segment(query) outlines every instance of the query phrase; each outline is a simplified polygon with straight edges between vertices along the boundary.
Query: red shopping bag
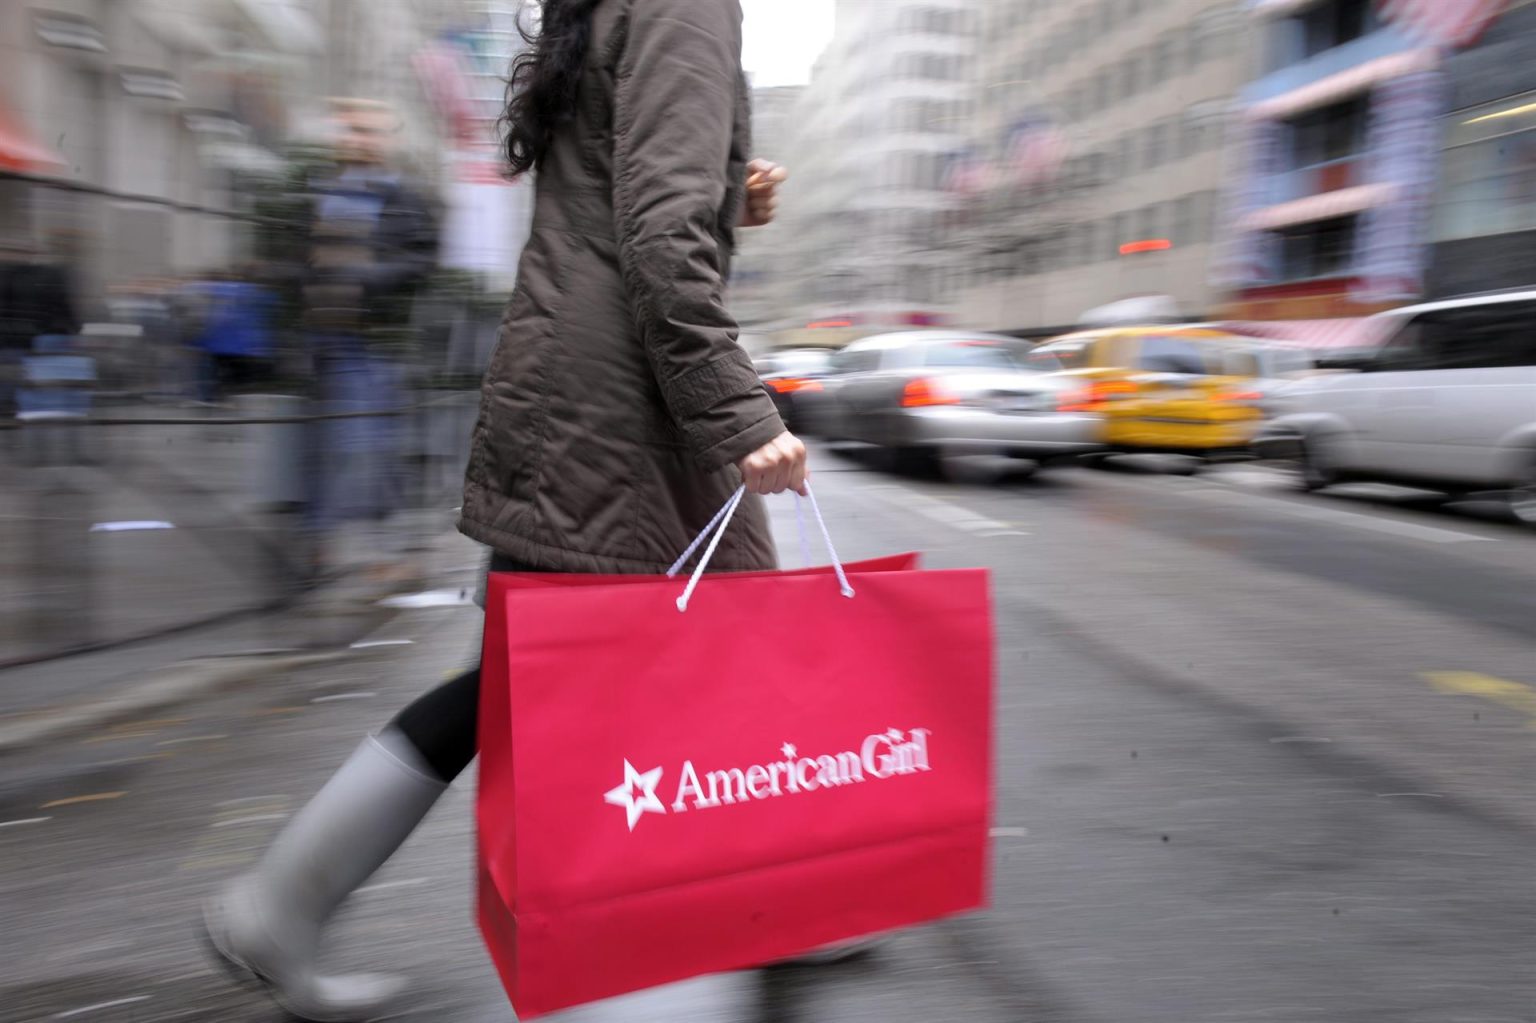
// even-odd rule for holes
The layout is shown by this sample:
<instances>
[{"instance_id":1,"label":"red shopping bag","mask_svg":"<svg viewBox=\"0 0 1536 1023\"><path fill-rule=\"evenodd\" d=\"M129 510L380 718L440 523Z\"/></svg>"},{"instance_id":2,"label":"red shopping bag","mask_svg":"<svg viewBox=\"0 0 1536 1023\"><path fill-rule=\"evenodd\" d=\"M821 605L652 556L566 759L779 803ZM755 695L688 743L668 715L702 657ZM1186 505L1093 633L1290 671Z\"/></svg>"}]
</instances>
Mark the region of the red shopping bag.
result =
<instances>
[{"instance_id":1,"label":"red shopping bag","mask_svg":"<svg viewBox=\"0 0 1536 1023\"><path fill-rule=\"evenodd\" d=\"M507 637L520 627L515 623L508 629L506 593L517 590L646 583L655 585L657 576L577 574L530 572L492 574L488 580L479 711L478 764L479 791L483 794L493 789L510 792L512 762L506 729L510 718L507 667ZM496 855L510 855L514 838L515 815L494 809L479 815L477 835L482 865ZM873 572L914 571L919 567L919 554L906 553L849 564L843 567L850 576ZM809 574L828 576L834 572L830 565L787 572L734 573L732 578ZM491 799L481 799L480 807L491 805ZM667 580L675 588L681 585Z\"/></svg>"},{"instance_id":2,"label":"red shopping bag","mask_svg":"<svg viewBox=\"0 0 1536 1023\"><path fill-rule=\"evenodd\" d=\"M705 576L680 612L681 582L671 579L569 580L570 586L499 577L490 584L482 681L479 924L504 983L521 1018L708 973L760 965L833 942L942 918L983 905L990 803L991 625L986 575L978 571L920 572L887 562L888 571L851 569L851 599L828 571Z\"/></svg>"}]
</instances>

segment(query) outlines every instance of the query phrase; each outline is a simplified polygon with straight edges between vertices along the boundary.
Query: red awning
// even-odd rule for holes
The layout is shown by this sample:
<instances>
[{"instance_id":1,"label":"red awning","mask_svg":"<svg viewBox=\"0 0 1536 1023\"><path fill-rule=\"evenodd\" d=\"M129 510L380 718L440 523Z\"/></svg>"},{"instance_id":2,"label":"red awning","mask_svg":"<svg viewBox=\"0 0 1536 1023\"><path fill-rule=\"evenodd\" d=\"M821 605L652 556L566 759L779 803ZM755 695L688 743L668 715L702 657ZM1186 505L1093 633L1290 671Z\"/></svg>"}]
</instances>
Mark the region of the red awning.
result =
<instances>
[{"instance_id":1,"label":"red awning","mask_svg":"<svg viewBox=\"0 0 1536 1023\"><path fill-rule=\"evenodd\" d=\"M1333 319L1282 321L1235 321L1218 324L1220 328L1235 334L1292 343L1300 347L1315 350L1369 349L1378 347L1386 341L1394 325L1388 318L1354 317Z\"/></svg>"},{"instance_id":2,"label":"red awning","mask_svg":"<svg viewBox=\"0 0 1536 1023\"><path fill-rule=\"evenodd\" d=\"M33 140L21 122L6 109L0 105L0 169L21 172L34 172L60 168L67 165L65 160L57 154Z\"/></svg>"}]
</instances>

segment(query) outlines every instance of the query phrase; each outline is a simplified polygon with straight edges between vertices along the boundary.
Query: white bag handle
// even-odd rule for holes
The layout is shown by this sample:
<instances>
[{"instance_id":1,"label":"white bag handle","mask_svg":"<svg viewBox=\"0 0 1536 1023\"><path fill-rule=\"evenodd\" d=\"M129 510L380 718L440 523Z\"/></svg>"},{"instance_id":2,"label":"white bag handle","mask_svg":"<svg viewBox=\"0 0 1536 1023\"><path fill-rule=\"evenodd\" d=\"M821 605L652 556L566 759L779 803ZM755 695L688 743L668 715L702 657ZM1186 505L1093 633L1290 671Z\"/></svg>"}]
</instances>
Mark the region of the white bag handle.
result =
<instances>
[{"instance_id":1,"label":"white bag handle","mask_svg":"<svg viewBox=\"0 0 1536 1023\"><path fill-rule=\"evenodd\" d=\"M677 600L678 611L685 613L692 596L717 549L738 507L746 495L746 487L742 484L666 573L668 577L675 577L707 538L709 542L683 593ZM843 597L852 599L856 594L837 555L831 536L809 481L806 482L806 494L823 537ZM809 549L799 495L796 493L797 511L803 561L809 564Z\"/></svg>"}]
</instances>

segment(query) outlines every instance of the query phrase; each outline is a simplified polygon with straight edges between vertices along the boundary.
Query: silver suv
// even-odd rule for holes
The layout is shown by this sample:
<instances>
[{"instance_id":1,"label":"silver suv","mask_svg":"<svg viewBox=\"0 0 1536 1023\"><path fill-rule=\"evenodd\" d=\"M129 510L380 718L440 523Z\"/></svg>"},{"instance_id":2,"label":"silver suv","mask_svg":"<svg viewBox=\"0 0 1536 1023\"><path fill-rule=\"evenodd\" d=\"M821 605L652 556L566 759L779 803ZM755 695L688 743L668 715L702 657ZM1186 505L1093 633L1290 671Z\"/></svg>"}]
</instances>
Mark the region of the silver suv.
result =
<instances>
[{"instance_id":1,"label":"silver suv","mask_svg":"<svg viewBox=\"0 0 1536 1023\"><path fill-rule=\"evenodd\" d=\"M1451 492L1500 491L1508 494L1510 510L1521 520L1536 525L1536 290L1430 303L1380 314L1386 344L1353 366L1354 372L1320 375L1289 385L1271 399L1272 418L1254 443L1260 456L1298 458L1305 488L1315 490L1346 479L1394 482Z\"/></svg>"}]
</instances>

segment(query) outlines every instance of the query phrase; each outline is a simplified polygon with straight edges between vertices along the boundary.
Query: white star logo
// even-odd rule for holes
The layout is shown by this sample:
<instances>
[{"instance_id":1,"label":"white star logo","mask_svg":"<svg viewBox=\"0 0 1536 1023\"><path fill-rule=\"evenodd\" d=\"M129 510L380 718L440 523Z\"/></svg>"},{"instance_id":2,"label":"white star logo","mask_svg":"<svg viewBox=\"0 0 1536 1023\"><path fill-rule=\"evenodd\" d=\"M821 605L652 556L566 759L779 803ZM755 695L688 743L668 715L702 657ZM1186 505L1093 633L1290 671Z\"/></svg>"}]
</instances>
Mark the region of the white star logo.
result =
<instances>
[{"instance_id":1,"label":"white star logo","mask_svg":"<svg viewBox=\"0 0 1536 1023\"><path fill-rule=\"evenodd\" d=\"M893 728L886 733L886 737L890 739L894 743L901 743L905 741L905 734L900 730Z\"/></svg>"},{"instance_id":2,"label":"white star logo","mask_svg":"<svg viewBox=\"0 0 1536 1023\"><path fill-rule=\"evenodd\" d=\"M780 751L786 759L791 761L795 760L798 755L797 747L791 743L787 743L782 746Z\"/></svg>"},{"instance_id":3,"label":"white star logo","mask_svg":"<svg viewBox=\"0 0 1536 1023\"><path fill-rule=\"evenodd\" d=\"M631 763L624 760L624 782L604 795L604 801L609 804L625 808L627 814L628 828L632 832L643 815L648 812L666 814L665 807L656 794L655 790L660 781L663 771L660 767L644 773L637 772Z\"/></svg>"}]
</instances>

